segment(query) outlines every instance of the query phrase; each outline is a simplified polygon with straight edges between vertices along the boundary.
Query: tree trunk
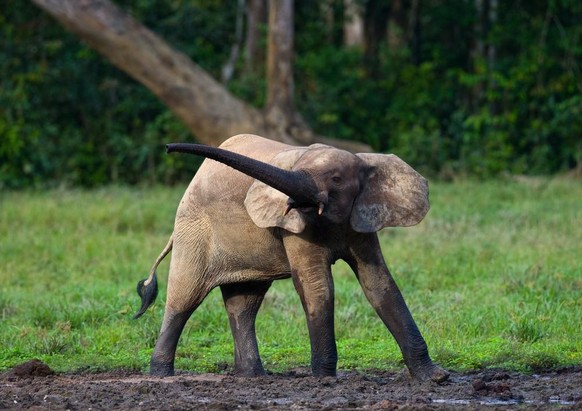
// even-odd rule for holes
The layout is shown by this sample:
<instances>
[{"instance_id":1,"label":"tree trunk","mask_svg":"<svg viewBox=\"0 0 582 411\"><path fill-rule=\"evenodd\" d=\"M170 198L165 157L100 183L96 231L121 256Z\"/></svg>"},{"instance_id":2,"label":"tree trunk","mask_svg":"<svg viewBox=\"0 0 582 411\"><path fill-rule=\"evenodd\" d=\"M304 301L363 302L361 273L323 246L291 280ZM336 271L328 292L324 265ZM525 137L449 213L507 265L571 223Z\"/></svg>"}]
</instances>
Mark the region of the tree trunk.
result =
<instances>
[{"instance_id":1,"label":"tree trunk","mask_svg":"<svg viewBox=\"0 0 582 411\"><path fill-rule=\"evenodd\" d=\"M387 40L387 32L391 9L389 1L383 0L368 0L365 5L364 20L364 31L365 45L364 54L365 62L368 73L371 77L377 77L379 74L379 52L381 42Z\"/></svg>"},{"instance_id":2,"label":"tree trunk","mask_svg":"<svg viewBox=\"0 0 582 411\"><path fill-rule=\"evenodd\" d=\"M245 59L245 73L247 76L255 74L259 70L264 67L264 62L265 56L264 49L261 45L261 26L266 25L266 20L267 0L247 0L247 22L244 59Z\"/></svg>"},{"instance_id":3,"label":"tree trunk","mask_svg":"<svg viewBox=\"0 0 582 411\"><path fill-rule=\"evenodd\" d=\"M269 126L278 130L278 134L292 136L293 140L305 145L315 142L316 137L312 130L307 126L295 108L294 101L293 58L294 24L294 0L269 0L269 23L267 69L267 98L265 110L266 118Z\"/></svg>"},{"instance_id":4,"label":"tree trunk","mask_svg":"<svg viewBox=\"0 0 582 411\"><path fill-rule=\"evenodd\" d=\"M268 121L264 113L250 106L231 94L218 82L186 56L170 47L165 41L107 0L31 0L54 17L66 28L75 34L121 69L148 88L180 118L200 142L211 145L218 145L232 135L243 133L253 133L265 136L274 140L297 144L302 142L291 134L288 128L277 127ZM367 146L361 144L334 140L340 146L354 150L359 150Z\"/></svg>"},{"instance_id":5,"label":"tree trunk","mask_svg":"<svg viewBox=\"0 0 582 411\"><path fill-rule=\"evenodd\" d=\"M421 31L420 8L421 10L420 0L412 0L411 13L411 38L412 62L417 66L419 66L422 60L421 49L422 44Z\"/></svg>"},{"instance_id":6,"label":"tree trunk","mask_svg":"<svg viewBox=\"0 0 582 411\"><path fill-rule=\"evenodd\" d=\"M344 43L344 35L343 30L345 14L344 9L344 4L342 0L324 0L319 2L319 10L323 19L325 22L325 39L327 44L336 46L337 47L341 47Z\"/></svg>"},{"instance_id":7,"label":"tree trunk","mask_svg":"<svg viewBox=\"0 0 582 411\"><path fill-rule=\"evenodd\" d=\"M354 0L344 0L344 11L345 15L343 28L344 34L344 44L349 47L356 46L364 46L364 28L362 7Z\"/></svg>"},{"instance_id":8,"label":"tree trunk","mask_svg":"<svg viewBox=\"0 0 582 411\"><path fill-rule=\"evenodd\" d=\"M235 39L233 44L227 61L222 68L222 82L225 84L229 82L234 75L237 61L238 61L243 41L243 24L245 9L245 5L244 0L237 0L237 9L235 25Z\"/></svg>"},{"instance_id":9,"label":"tree trunk","mask_svg":"<svg viewBox=\"0 0 582 411\"><path fill-rule=\"evenodd\" d=\"M390 20L388 24L388 43L391 49L398 49L406 45L410 37L409 30L409 26L410 20L408 11L405 4L404 0L393 0Z\"/></svg>"},{"instance_id":10,"label":"tree trunk","mask_svg":"<svg viewBox=\"0 0 582 411\"><path fill-rule=\"evenodd\" d=\"M292 117L295 111L293 99L294 91L293 71L292 69L294 29L293 24L293 0L269 0L269 7L268 57L267 64L267 100L266 111L279 122Z\"/></svg>"},{"instance_id":11,"label":"tree trunk","mask_svg":"<svg viewBox=\"0 0 582 411\"><path fill-rule=\"evenodd\" d=\"M496 0L475 0L474 4L476 16L474 27L475 39L474 48L472 52L473 68L476 71L486 69L489 76L493 67L495 59L495 47L489 44L488 37L492 22L491 18L496 19ZM475 83L472 91L471 102L471 107L473 111L477 111L483 104L486 99L487 90L491 84L484 80ZM494 8L492 10L492 3Z\"/></svg>"},{"instance_id":12,"label":"tree trunk","mask_svg":"<svg viewBox=\"0 0 582 411\"><path fill-rule=\"evenodd\" d=\"M488 90L494 90L497 88L497 84L495 80L494 74L496 66L496 47L494 43L488 38L487 52L487 56L488 76L489 79L488 84ZM498 0L490 0L489 8L488 13L488 34L497 21L497 16ZM490 101L490 110L493 115L499 115L499 104L495 101Z\"/></svg>"}]
</instances>

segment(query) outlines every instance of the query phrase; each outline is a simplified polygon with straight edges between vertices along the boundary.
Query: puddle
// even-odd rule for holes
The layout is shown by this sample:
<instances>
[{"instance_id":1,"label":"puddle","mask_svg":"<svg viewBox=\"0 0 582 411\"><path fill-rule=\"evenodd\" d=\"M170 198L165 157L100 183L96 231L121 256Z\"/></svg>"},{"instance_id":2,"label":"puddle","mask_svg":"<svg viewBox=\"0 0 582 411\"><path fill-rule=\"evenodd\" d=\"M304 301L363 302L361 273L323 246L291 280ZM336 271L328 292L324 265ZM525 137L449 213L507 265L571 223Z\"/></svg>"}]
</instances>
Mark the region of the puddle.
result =
<instances>
[{"instance_id":1,"label":"puddle","mask_svg":"<svg viewBox=\"0 0 582 411\"><path fill-rule=\"evenodd\" d=\"M452 399L433 399L430 401L437 404L456 405L469 405L472 401L457 399L458 400Z\"/></svg>"},{"instance_id":2,"label":"puddle","mask_svg":"<svg viewBox=\"0 0 582 411\"><path fill-rule=\"evenodd\" d=\"M488 406L507 406L523 404L532 405L549 405L547 404L565 406L575 405L577 403L573 401L562 400L558 398L551 397L547 402L539 401L508 399L509 400L495 399L481 399L477 400L459 399L432 399L431 402L436 404L453 405L467 405L476 404Z\"/></svg>"},{"instance_id":3,"label":"puddle","mask_svg":"<svg viewBox=\"0 0 582 411\"><path fill-rule=\"evenodd\" d=\"M574 405L577 403L574 401L570 401L560 400L559 398L555 398L551 397L548 402L549 404L566 405Z\"/></svg>"}]
</instances>

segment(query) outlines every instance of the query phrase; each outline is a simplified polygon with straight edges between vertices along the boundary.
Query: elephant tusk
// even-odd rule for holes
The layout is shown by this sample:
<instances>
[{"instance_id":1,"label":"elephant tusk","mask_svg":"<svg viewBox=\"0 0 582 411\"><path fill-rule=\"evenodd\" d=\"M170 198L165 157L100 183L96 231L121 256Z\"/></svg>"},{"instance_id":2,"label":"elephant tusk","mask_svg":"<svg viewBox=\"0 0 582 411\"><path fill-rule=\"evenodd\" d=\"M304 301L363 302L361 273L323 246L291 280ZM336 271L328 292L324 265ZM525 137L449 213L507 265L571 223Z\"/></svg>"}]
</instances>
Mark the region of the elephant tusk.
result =
<instances>
[{"instance_id":1,"label":"elephant tusk","mask_svg":"<svg viewBox=\"0 0 582 411\"><path fill-rule=\"evenodd\" d=\"M320 217L322 215L325 209L326 205L327 204L323 201L319 201L316 205L311 203L302 204L298 204L294 201L291 199L289 199L285 210L282 216L286 216L291 210L296 208L305 209L305 213L309 209L314 210L317 206L317 213Z\"/></svg>"},{"instance_id":2,"label":"elephant tusk","mask_svg":"<svg viewBox=\"0 0 582 411\"><path fill-rule=\"evenodd\" d=\"M291 210L293 208L291 204L288 204L283 214L283 216L286 216Z\"/></svg>"}]
</instances>

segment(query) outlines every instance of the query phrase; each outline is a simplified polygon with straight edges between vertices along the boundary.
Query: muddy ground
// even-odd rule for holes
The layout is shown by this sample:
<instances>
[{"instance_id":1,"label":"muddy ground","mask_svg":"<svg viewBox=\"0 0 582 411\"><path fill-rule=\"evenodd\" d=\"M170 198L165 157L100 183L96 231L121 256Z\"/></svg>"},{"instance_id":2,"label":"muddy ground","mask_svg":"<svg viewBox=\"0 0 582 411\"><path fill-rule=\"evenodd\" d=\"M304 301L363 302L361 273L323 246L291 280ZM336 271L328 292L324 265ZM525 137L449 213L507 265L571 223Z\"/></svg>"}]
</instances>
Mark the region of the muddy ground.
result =
<instances>
[{"instance_id":1,"label":"muddy ground","mask_svg":"<svg viewBox=\"0 0 582 411\"><path fill-rule=\"evenodd\" d=\"M560 371L527 375L495 370L466 374L453 373L447 382L439 385L434 383L420 384L411 381L405 372L370 371L365 373L352 371L338 373L338 377L312 378L306 368L259 378L238 378L230 375L182 373L174 377L161 379L141 374L121 371L96 374L56 374L40 361L30 361L0 375L0 409L24 409L45 410L52 409L89 410L131 409L148 410L181 410L185 409L208 410L367 410L520 409L573 409L582 410L582 368L578 367Z\"/></svg>"}]
</instances>

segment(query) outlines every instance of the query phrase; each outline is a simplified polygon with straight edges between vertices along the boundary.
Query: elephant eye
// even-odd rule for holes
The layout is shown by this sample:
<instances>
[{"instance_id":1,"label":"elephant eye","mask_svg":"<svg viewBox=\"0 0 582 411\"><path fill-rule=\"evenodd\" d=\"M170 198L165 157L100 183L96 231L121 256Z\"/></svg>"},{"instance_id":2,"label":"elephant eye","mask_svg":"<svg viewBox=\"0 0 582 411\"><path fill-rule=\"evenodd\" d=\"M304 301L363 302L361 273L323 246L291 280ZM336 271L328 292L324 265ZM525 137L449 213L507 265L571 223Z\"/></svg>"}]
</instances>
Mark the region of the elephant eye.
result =
<instances>
[{"instance_id":1,"label":"elephant eye","mask_svg":"<svg viewBox=\"0 0 582 411\"><path fill-rule=\"evenodd\" d=\"M338 176L334 176L333 178L332 176L332 180L334 183L338 183L338 184L342 182L342 178Z\"/></svg>"}]
</instances>

